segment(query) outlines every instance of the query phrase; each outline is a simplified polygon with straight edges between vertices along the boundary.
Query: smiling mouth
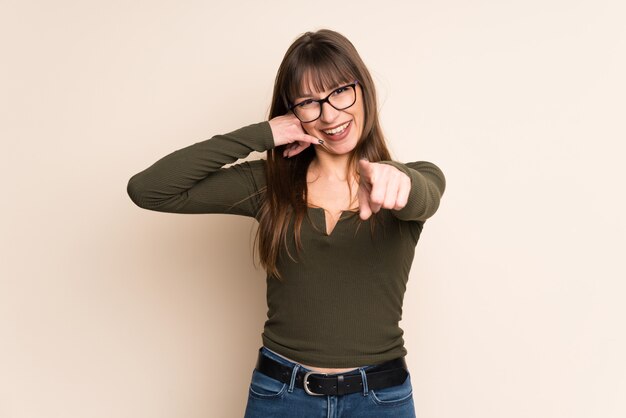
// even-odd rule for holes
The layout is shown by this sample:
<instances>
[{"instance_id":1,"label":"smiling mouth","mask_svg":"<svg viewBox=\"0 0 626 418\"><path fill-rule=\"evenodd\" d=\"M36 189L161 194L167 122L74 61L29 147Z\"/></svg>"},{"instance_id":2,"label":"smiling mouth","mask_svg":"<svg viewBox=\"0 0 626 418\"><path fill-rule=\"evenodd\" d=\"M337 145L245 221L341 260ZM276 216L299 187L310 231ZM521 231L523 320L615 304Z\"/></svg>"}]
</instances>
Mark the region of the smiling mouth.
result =
<instances>
[{"instance_id":1,"label":"smiling mouth","mask_svg":"<svg viewBox=\"0 0 626 418\"><path fill-rule=\"evenodd\" d=\"M346 128L350 125L351 121L349 121L332 129L324 130L321 131L325 133L325 134L331 136L340 134L345 131Z\"/></svg>"}]
</instances>

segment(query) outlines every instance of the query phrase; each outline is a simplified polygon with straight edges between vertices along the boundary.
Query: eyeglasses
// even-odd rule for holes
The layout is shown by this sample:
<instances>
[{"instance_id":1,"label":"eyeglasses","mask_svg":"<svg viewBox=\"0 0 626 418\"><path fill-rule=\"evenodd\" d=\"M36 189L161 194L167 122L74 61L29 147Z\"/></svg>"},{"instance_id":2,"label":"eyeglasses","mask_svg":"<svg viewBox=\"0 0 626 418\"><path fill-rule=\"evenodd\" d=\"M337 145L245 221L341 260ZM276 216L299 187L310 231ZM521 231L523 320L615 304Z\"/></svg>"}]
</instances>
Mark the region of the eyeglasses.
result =
<instances>
[{"instance_id":1,"label":"eyeglasses","mask_svg":"<svg viewBox=\"0 0 626 418\"><path fill-rule=\"evenodd\" d=\"M295 104L289 105L289 108L301 122L306 123L311 122L319 118L322 113L322 105L326 102L334 108L338 110L343 110L352 106L356 101L356 93L355 89L359 80L355 80L352 84L345 85L334 90L326 97L318 100L312 99L307 99L301 102Z\"/></svg>"}]
</instances>

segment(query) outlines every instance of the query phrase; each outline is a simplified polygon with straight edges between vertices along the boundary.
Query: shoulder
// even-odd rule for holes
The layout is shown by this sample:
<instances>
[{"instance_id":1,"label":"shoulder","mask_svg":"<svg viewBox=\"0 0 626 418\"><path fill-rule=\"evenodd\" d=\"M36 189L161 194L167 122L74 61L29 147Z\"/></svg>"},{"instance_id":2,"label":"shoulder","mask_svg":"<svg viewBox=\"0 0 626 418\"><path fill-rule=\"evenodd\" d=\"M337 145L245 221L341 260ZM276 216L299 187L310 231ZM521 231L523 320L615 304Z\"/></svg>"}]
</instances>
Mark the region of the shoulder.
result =
<instances>
[{"instance_id":1,"label":"shoulder","mask_svg":"<svg viewBox=\"0 0 626 418\"><path fill-rule=\"evenodd\" d=\"M438 172L443 174L441 169L435 164L431 162L425 161L415 161L413 162L408 162L403 164L407 166L407 167L420 171L429 171Z\"/></svg>"},{"instance_id":2,"label":"shoulder","mask_svg":"<svg viewBox=\"0 0 626 418\"><path fill-rule=\"evenodd\" d=\"M435 164L431 162L425 161L416 161L404 163L396 161L391 160L389 161L380 161L380 163L388 164L393 166L402 171L407 172L414 170L419 172L423 174L430 174L435 175L438 177L444 178L443 172L440 167Z\"/></svg>"}]
</instances>

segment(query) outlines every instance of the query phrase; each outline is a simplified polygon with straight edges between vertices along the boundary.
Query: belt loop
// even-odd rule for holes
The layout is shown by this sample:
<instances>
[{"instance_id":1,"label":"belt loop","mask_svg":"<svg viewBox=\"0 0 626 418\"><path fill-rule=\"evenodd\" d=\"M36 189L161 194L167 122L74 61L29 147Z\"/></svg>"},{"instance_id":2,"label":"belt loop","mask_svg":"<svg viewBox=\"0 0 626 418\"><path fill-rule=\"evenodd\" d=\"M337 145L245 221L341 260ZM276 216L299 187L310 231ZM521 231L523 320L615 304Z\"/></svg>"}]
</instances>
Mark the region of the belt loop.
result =
<instances>
[{"instance_id":1,"label":"belt loop","mask_svg":"<svg viewBox=\"0 0 626 418\"><path fill-rule=\"evenodd\" d=\"M360 367L359 370L362 378L363 388L363 396L368 396L368 387L366 374L364 368Z\"/></svg>"},{"instance_id":2,"label":"belt loop","mask_svg":"<svg viewBox=\"0 0 626 418\"><path fill-rule=\"evenodd\" d=\"M292 373L290 383L288 390L289 393L292 393L294 389L295 383L295 382L300 365L296 363L292 371Z\"/></svg>"}]
</instances>

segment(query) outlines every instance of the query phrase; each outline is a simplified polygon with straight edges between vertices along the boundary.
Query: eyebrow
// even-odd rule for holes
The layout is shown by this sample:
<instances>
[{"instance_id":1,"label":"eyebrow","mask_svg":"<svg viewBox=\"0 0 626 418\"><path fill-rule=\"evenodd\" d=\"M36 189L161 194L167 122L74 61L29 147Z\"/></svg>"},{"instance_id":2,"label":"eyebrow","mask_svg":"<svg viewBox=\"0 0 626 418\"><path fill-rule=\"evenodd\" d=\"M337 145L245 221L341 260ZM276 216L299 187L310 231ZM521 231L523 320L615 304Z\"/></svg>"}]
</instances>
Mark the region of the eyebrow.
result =
<instances>
[{"instance_id":1,"label":"eyebrow","mask_svg":"<svg viewBox=\"0 0 626 418\"><path fill-rule=\"evenodd\" d=\"M297 96L296 99L303 99L312 98L313 94L307 91L308 92L304 92L300 93L301 94ZM342 82L340 83L335 85L329 88L329 89L332 93L332 91L336 90L336 89L351 83Z\"/></svg>"}]
</instances>

